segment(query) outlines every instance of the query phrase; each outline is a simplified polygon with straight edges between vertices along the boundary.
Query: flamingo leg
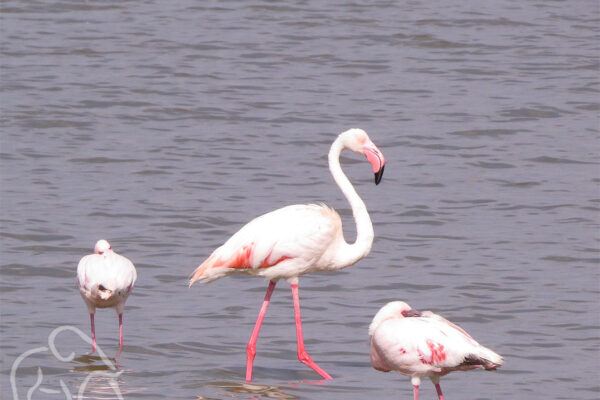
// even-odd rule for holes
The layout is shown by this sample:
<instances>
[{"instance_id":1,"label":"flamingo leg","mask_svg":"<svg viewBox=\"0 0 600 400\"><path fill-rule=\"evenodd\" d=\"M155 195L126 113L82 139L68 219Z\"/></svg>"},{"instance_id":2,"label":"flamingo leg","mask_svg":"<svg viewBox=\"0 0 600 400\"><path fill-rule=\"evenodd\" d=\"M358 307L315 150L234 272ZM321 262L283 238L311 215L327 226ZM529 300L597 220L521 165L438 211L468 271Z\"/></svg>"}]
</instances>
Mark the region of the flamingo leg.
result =
<instances>
[{"instance_id":1,"label":"flamingo leg","mask_svg":"<svg viewBox=\"0 0 600 400\"><path fill-rule=\"evenodd\" d=\"M415 385L413 386L414 400L419 400L419 387L418 385Z\"/></svg>"},{"instance_id":2,"label":"flamingo leg","mask_svg":"<svg viewBox=\"0 0 600 400\"><path fill-rule=\"evenodd\" d=\"M252 373L253 363L256 353L256 344L261 326L263 322L270 300L272 294L276 283L275 281L270 281L268 288L266 293L250 339L247 345L247 356L246 377L246 381L250 382L252 378Z\"/></svg>"},{"instance_id":3,"label":"flamingo leg","mask_svg":"<svg viewBox=\"0 0 600 400\"><path fill-rule=\"evenodd\" d=\"M92 353L96 351L96 340L95 331L94 314L90 312L91 333L92 341Z\"/></svg>"},{"instance_id":4,"label":"flamingo leg","mask_svg":"<svg viewBox=\"0 0 600 400\"><path fill-rule=\"evenodd\" d=\"M118 315L119 317L119 349L115 357L115 359L119 358L123 348L123 324L122 313Z\"/></svg>"},{"instance_id":5,"label":"flamingo leg","mask_svg":"<svg viewBox=\"0 0 600 400\"><path fill-rule=\"evenodd\" d=\"M121 349L123 346L123 323L122 314L119 314L119 348Z\"/></svg>"},{"instance_id":6,"label":"flamingo leg","mask_svg":"<svg viewBox=\"0 0 600 400\"><path fill-rule=\"evenodd\" d=\"M295 317L297 338L298 348L298 359L303 363L307 365L320 375L325 379L333 379L330 375L315 363L311 358L306 351L303 338L301 318L300 309L298 289L298 284L292 284L291 287L293 297Z\"/></svg>"},{"instance_id":7,"label":"flamingo leg","mask_svg":"<svg viewBox=\"0 0 600 400\"><path fill-rule=\"evenodd\" d=\"M436 383L435 385L439 400L444 400L444 397L442 392L441 387L439 383Z\"/></svg>"}]
</instances>

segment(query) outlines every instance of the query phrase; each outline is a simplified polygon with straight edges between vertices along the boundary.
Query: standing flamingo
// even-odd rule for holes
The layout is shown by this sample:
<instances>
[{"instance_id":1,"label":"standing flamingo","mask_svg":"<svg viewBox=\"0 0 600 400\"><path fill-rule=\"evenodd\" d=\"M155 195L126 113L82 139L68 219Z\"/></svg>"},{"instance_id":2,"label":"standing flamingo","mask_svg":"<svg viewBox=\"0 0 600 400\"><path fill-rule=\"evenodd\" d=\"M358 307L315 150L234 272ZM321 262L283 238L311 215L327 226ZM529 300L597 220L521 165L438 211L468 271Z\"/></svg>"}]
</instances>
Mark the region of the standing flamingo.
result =
<instances>
[{"instance_id":1,"label":"standing flamingo","mask_svg":"<svg viewBox=\"0 0 600 400\"><path fill-rule=\"evenodd\" d=\"M392 370L411 377L413 386L414 400L418 400L421 378L428 376L435 385L439 400L444 400L439 381L440 377L453 371L477 369L494 370L502 365L503 357L476 342L466 331L440 316L430 311L418 312L402 301L395 301L387 304L378 311L369 328L371 344L371 361L374 368L379 371L388 372Z\"/></svg>"},{"instance_id":2,"label":"standing flamingo","mask_svg":"<svg viewBox=\"0 0 600 400\"><path fill-rule=\"evenodd\" d=\"M352 265L369 253L374 237L373 227L365 205L342 170L339 161L341 151L345 149L365 155L373 168L376 185L380 182L384 169L385 161L384 156L369 138L366 132L360 129L351 129L340 134L333 143L328 156L330 172L351 205L357 228L357 237L354 244L349 244L344 240L341 219L336 211L322 204L290 205L255 218L243 227L224 244L213 252L191 275L190 286L196 281L209 282L235 272L243 272L264 277L270 281L266 294L247 348L246 380L251 382L253 361L256 353L256 344L261 326L276 282L283 277L291 286L295 316L299 360L310 367L325 379L331 379L330 375L317 365L306 352L303 339L298 289L299 275L318 270L336 270Z\"/></svg>"},{"instance_id":3,"label":"standing flamingo","mask_svg":"<svg viewBox=\"0 0 600 400\"><path fill-rule=\"evenodd\" d=\"M100 239L95 245L94 254L84 256L80 261L77 268L77 282L80 293L90 313L92 341L92 352L96 351L96 345L94 319L96 308L104 308L115 307L119 318L119 350L116 357L120 355L123 345L123 332L122 319L125 303L137 278L136 270L133 264L129 259L114 252L108 241Z\"/></svg>"}]
</instances>

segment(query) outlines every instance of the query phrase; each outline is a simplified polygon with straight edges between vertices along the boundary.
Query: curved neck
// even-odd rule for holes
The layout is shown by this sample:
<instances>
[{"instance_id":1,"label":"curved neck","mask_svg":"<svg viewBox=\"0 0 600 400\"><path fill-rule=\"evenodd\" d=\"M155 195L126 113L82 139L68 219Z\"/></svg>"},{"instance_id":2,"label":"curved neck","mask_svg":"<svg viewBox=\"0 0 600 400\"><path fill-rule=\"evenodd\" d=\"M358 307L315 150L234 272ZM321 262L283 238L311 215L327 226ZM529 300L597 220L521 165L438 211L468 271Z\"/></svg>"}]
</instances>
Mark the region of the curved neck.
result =
<instances>
[{"instance_id":1,"label":"curved neck","mask_svg":"<svg viewBox=\"0 0 600 400\"><path fill-rule=\"evenodd\" d=\"M342 171L339 159L341 152L345 147L339 136L334 142L331 147L328 157L330 171L335 181L343 193L350 204L356 224L357 232L356 240L353 244L349 244L344 240L336 256L338 265L343 266L352 265L369 253L373 242L374 234L372 223L365 205L355 190L353 186L347 177Z\"/></svg>"}]
</instances>

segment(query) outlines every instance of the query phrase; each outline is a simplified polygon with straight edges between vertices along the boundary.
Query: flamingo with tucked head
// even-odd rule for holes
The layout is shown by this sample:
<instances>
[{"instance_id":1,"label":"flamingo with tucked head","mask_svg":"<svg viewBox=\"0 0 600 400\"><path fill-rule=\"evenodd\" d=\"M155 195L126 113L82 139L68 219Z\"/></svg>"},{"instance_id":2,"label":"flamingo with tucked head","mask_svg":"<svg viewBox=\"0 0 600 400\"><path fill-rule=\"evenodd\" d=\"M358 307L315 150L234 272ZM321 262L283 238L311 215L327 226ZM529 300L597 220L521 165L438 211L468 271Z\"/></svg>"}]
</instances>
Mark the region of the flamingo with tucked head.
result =
<instances>
[{"instance_id":1,"label":"flamingo with tucked head","mask_svg":"<svg viewBox=\"0 0 600 400\"><path fill-rule=\"evenodd\" d=\"M439 400L444 400L439 382L440 377L453 371L477 369L494 370L502 365L503 359L500 355L476 342L466 331L442 317L430 311L420 312L411 308L407 303L395 301L387 304L378 311L369 327L369 333L371 345L371 361L374 368L379 371L388 372L393 370L412 378L414 400L418 400L421 378L429 377L435 386Z\"/></svg>"},{"instance_id":2,"label":"flamingo with tucked head","mask_svg":"<svg viewBox=\"0 0 600 400\"><path fill-rule=\"evenodd\" d=\"M80 261L77 268L77 282L80 293L87 307L90 314L92 341L92 353L96 350L94 315L97 308L106 308L115 307L119 320L119 347L118 358L123 346L123 327L122 316L125 304L137 278L136 270L133 264L129 259L114 252L108 241L100 239L95 245L94 254L84 256Z\"/></svg>"},{"instance_id":3,"label":"flamingo with tucked head","mask_svg":"<svg viewBox=\"0 0 600 400\"><path fill-rule=\"evenodd\" d=\"M373 226L365 205L342 170L339 161L340 153L345 149L364 155L371 165L375 176L375 183L379 185L384 169L385 157L362 129L351 129L340 134L330 148L328 159L331 174L351 205L357 229L357 239L352 245L344 241L341 218L336 211L323 204L290 205L255 218L244 226L205 260L191 275L190 286L196 281L209 282L227 275L240 272L265 278L270 281L266 294L247 348L246 380L251 381L258 336L275 284L280 279L286 279L291 286L295 316L299 360L310 367L325 379L331 379L330 375L315 363L305 350L302 329L298 289L299 276L312 271L337 270L354 264L370 252L374 236Z\"/></svg>"}]
</instances>

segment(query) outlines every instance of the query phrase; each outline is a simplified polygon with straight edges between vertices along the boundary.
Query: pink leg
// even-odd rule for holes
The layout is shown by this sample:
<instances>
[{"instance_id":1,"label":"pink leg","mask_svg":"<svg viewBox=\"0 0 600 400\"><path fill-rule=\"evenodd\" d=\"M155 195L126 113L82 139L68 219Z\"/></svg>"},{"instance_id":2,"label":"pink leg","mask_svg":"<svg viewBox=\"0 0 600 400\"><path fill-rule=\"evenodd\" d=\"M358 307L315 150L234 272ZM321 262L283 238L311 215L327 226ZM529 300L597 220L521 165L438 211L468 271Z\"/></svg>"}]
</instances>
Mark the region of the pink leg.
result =
<instances>
[{"instance_id":1,"label":"pink leg","mask_svg":"<svg viewBox=\"0 0 600 400\"><path fill-rule=\"evenodd\" d=\"M119 314L119 348L122 349L123 345L123 329L122 318L122 314Z\"/></svg>"},{"instance_id":2,"label":"pink leg","mask_svg":"<svg viewBox=\"0 0 600 400\"><path fill-rule=\"evenodd\" d=\"M291 286L294 304L295 318L297 335L298 349L298 357L301 362L307 365L320 375L325 379L332 379L332 377L314 362L308 354L305 349L303 337L301 319L299 299L298 288L298 284L292 284Z\"/></svg>"},{"instance_id":3,"label":"pink leg","mask_svg":"<svg viewBox=\"0 0 600 400\"><path fill-rule=\"evenodd\" d=\"M415 385L413 386L414 400L419 400L419 387L418 385Z\"/></svg>"},{"instance_id":4,"label":"pink leg","mask_svg":"<svg viewBox=\"0 0 600 400\"><path fill-rule=\"evenodd\" d=\"M123 348L123 331L122 314L119 314L119 349L115 357L115 359L118 359L119 358Z\"/></svg>"},{"instance_id":5,"label":"pink leg","mask_svg":"<svg viewBox=\"0 0 600 400\"><path fill-rule=\"evenodd\" d=\"M252 378L252 374L253 362L255 357L256 351L256 344L261 326L265 316L268 305L276 283L275 281L270 281L266 294L257 319L250 339L247 345L247 356L246 379L247 382L250 382Z\"/></svg>"},{"instance_id":6,"label":"pink leg","mask_svg":"<svg viewBox=\"0 0 600 400\"><path fill-rule=\"evenodd\" d=\"M444 396L443 396L440 384L438 383L439 384L435 384L435 385L439 400L444 400Z\"/></svg>"},{"instance_id":7,"label":"pink leg","mask_svg":"<svg viewBox=\"0 0 600 400\"><path fill-rule=\"evenodd\" d=\"M90 315L91 328L92 344L92 353L96 351L96 341L95 332L94 315L92 312Z\"/></svg>"}]
</instances>

